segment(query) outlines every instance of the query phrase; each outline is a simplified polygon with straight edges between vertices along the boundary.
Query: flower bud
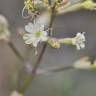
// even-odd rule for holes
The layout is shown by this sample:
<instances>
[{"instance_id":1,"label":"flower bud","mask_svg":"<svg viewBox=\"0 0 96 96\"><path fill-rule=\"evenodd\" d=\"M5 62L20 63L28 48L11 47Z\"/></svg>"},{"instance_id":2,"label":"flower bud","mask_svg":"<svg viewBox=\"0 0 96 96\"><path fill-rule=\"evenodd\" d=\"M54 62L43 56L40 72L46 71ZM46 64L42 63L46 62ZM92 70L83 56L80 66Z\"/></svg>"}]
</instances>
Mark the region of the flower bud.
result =
<instances>
[{"instance_id":1,"label":"flower bud","mask_svg":"<svg viewBox=\"0 0 96 96\"><path fill-rule=\"evenodd\" d=\"M86 1L82 3L83 8L90 10L96 10L96 3L95 3L91 0L86 0Z\"/></svg>"},{"instance_id":2,"label":"flower bud","mask_svg":"<svg viewBox=\"0 0 96 96\"><path fill-rule=\"evenodd\" d=\"M4 16L0 15L0 40L4 40L8 42L10 38L11 35L8 29L8 22L6 18Z\"/></svg>"},{"instance_id":3,"label":"flower bud","mask_svg":"<svg viewBox=\"0 0 96 96\"><path fill-rule=\"evenodd\" d=\"M51 47L54 48L59 49L60 48L60 44L58 40L54 38L50 38L48 42Z\"/></svg>"}]
</instances>

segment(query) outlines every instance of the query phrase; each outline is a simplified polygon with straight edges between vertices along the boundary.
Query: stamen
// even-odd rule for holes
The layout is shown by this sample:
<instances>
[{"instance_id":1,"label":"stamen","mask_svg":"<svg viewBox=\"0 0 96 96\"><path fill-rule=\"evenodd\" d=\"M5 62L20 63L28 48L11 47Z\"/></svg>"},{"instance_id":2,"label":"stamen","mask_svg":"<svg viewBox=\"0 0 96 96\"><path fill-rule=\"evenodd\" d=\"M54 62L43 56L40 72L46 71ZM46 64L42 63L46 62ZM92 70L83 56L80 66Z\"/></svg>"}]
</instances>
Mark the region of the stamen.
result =
<instances>
[{"instance_id":1,"label":"stamen","mask_svg":"<svg viewBox=\"0 0 96 96\"><path fill-rule=\"evenodd\" d=\"M25 10L25 6L22 10L22 17L25 18L29 18L29 15L27 13L25 17L24 14L25 12L26 14Z\"/></svg>"}]
</instances>

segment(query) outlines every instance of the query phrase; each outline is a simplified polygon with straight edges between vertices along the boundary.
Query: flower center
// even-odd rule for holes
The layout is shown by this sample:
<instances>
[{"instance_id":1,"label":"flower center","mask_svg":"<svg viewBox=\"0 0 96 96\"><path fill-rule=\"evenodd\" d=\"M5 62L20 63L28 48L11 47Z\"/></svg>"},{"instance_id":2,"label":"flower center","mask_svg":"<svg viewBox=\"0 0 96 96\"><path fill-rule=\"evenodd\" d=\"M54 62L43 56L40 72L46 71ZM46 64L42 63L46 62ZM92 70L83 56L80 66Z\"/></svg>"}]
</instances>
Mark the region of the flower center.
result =
<instances>
[{"instance_id":1,"label":"flower center","mask_svg":"<svg viewBox=\"0 0 96 96\"><path fill-rule=\"evenodd\" d=\"M36 32L35 35L38 39L41 35L41 32L39 31L40 32Z\"/></svg>"}]
</instances>

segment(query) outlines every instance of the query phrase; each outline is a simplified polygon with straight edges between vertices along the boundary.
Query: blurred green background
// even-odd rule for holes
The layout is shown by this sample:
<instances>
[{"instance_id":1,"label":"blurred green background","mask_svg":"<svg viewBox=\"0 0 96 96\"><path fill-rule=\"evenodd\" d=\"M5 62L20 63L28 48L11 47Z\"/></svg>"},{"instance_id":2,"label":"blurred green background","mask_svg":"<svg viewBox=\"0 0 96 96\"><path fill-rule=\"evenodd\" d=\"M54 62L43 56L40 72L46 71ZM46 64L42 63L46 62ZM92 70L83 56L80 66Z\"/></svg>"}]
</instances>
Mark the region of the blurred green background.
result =
<instances>
[{"instance_id":1,"label":"blurred green background","mask_svg":"<svg viewBox=\"0 0 96 96\"><path fill-rule=\"evenodd\" d=\"M58 37L73 37L78 32L86 32L86 37L87 41L86 43L86 47L84 50L78 51L76 50L75 46L62 46L61 49L57 50L47 47L45 54L40 66L42 68L48 68L58 66L67 66L72 64L78 59L82 57L87 55L91 57L91 59L92 59L96 58L96 11L92 12L83 10L80 10L82 11L69 13L62 16L57 16L56 19L54 27L54 32L53 36ZM83 71L73 70L69 70L63 72L41 75L35 78L32 84L29 88L26 94L26 96L96 96L96 72L94 71ZM24 42L21 37L17 34L18 30L18 28L24 28L24 25L27 24L28 20L23 19L21 15L21 13L23 6L23 0L0 0L0 14L4 15L8 20L10 25L9 28L11 30L12 36L12 41L14 45L22 55L26 55L26 51L27 47L25 46ZM9 96L10 92L15 88L13 85L14 80L12 79L13 75L15 78L17 68L18 66L22 66L21 62L18 59L7 44L3 41L0 41L0 96ZM28 58L29 62L33 63L36 59L34 55L34 51L30 51L30 55ZM72 2L76 2L80 0L71 0Z\"/></svg>"}]
</instances>

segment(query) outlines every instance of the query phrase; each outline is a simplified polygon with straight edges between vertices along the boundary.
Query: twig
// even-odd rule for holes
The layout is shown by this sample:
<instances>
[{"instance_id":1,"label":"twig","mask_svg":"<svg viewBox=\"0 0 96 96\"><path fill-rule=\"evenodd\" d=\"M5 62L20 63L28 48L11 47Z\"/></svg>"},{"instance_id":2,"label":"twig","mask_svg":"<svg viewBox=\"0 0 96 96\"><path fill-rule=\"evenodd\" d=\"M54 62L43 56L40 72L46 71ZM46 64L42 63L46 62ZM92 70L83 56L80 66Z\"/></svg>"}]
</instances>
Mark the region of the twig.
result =
<instances>
[{"instance_id":1,"label":"twig","mask_svg":"<svg viewBox=\"0 0 96 96\"><path fill-rule=\"evenodd\" d=\"M70 65L71 66L67 66L63 67L65 66L59 67L56 68L56 67L45 69L38 69L36 72L37 75L43 75L50 74L58 72L66 71L74 69L74 67Z\"/></svg>"},{"instance_id":2,"label":"twig","mask_svg":"<svg viewBox=\"0 0 96 96\"><path fill-rule=\"evenodd\" d=\"M11 41L9 41L8 44L13 51L16 55L18 58L19 59L21 60L19 61L24 61L24 59L21 55L17 50Z\"/></svg>"}]
</instances>

